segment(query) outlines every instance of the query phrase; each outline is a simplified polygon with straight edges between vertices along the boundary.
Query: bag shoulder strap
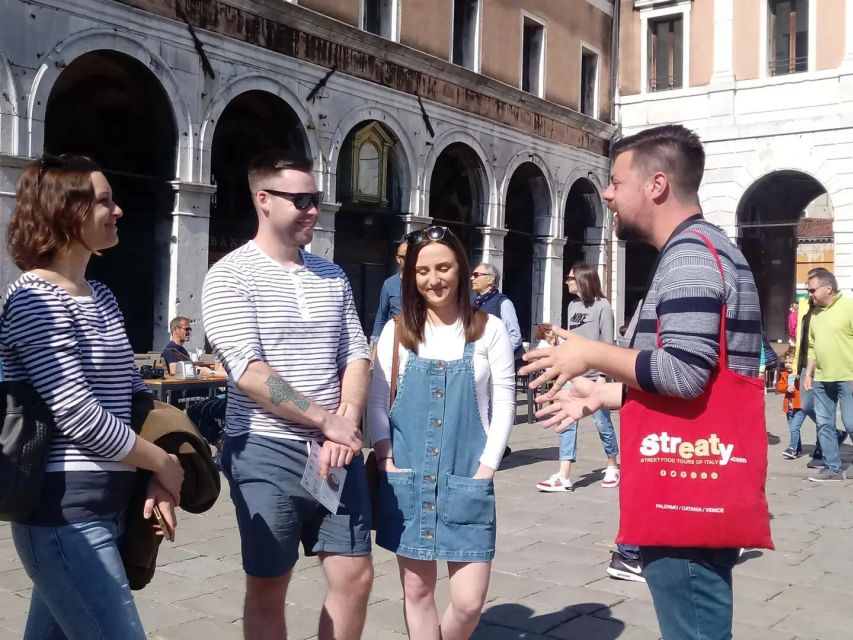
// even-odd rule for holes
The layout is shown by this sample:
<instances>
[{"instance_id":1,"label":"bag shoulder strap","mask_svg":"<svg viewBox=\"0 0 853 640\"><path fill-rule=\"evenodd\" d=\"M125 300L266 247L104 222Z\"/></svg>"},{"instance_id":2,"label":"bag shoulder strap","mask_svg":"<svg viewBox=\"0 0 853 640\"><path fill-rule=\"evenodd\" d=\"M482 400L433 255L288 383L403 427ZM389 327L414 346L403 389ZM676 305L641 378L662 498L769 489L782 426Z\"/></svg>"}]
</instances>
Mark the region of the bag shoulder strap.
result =
<instances>
[{"instance_id":1,"label":"bag shoulder strap","mask_svg":"<svg viewBox=\"0 0 853 640\"><path fill-rule=\"evenodd\" d=\"M723 299L719 332L720 354L720 369L728 367L727 331L727 300L725 275L720 257L714 245L706 235L694 230L688 232L698 237L707 246L715 260L722 281L723 295Z\"/></svg>"},{"instance_id":2,"label":"bag shoulder strap","mask_svg":"<svg viewBox=\"0 0 853 640\"><path fill-rule=\"evenodd\" d=\"M399 348L400 344L399 335L399 326L397 317L393 318L394 326L394 334L390 386L389 409L392 406L395 400L397 392L397 386L399 371Z\"/></svg>"}]
</instances>

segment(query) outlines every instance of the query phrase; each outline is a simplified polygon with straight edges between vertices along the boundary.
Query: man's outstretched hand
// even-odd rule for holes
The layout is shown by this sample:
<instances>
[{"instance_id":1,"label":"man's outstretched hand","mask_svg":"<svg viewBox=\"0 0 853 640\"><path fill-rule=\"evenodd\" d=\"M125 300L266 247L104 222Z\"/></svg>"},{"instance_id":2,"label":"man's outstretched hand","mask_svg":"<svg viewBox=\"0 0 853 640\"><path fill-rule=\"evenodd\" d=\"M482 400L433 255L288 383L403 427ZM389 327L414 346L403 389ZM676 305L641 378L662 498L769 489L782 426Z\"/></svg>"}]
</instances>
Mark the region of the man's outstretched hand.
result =
<instances>
[{"instance_id":1,"label":"man's outstretched hand","mask_svg":"<svg viewBox=\"0 0 853 640\"><path fill-rule=\"evenodd\" d=\"M543 428L554 428L556 432L560 433L582 418L590 415L605 406L603 392L607 389L608 385L601 384L587 378L579 377L573 380L568 388L560 390L553 394L544 394L536 397L536 402L541 403L551 401L551 404L540 409L536 412L536 417L544 420Z\"/></svg>"},{"instance_id":2,"label":"man's outstretched hand","mask_svg":"<svg viewBox=\"0 0 853 640\"><path fill-rule=\"evenodd\" d=\"M553 330L556 336L562 339L562 343L556 346L533 350L524 354L523 359L529 363L519 370L520 375L532 375L542 370L541 375L530 382L530 388L536 388L550 380L556 380L551 390L543 396L545 400L552 399L568 381L587 372L589 368L585 357L586 347L591 341L563 329L554 326Z\"/></svg>"}]
</instances>

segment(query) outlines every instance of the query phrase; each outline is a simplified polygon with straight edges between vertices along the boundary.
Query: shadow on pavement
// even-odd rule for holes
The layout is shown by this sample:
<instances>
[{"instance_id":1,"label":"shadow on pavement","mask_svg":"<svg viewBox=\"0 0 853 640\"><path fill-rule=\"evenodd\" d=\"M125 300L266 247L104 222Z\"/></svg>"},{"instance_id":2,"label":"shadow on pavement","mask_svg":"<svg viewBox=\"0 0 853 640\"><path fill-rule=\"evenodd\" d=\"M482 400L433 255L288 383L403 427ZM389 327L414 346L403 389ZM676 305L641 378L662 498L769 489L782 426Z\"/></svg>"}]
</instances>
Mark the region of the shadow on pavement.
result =
<instances>
[{"instance_id":1,"label":"shadow on pavement","mask_svg":"<svg viewBox=\"0 0 853 640\"><path fill-rule=\"evenodd\" d=\"M559 452L558 446L533 449L514 450L510 455L503 459L499 467L499 471L504 471L525 466L530 464L534 464L543 460L553 461L557 463Z\"/></svg>"},{"instance_id":2,"label":"shadow on pavement","mask_svg":"<svg viewBox=\"0 0 853 640\"><path fill-rule=\"evenodd\" d=\"M474 640L484 640L498 636L502 640L514 638L522 639L529 638L531 634L544 634L553 629L565 626L565 630L561 629L561 637L576 637L585 640L614 640L622 635L625 629L625 622L612 617L610 607L601 603L587 603L572 604L561 610L534 616L534 610L524 605L515 603L501 604L488 608L484 612L479 626L473 637ZM501 627L499 634L495 631L495 627Z\"/></svg>"}]
</instances>

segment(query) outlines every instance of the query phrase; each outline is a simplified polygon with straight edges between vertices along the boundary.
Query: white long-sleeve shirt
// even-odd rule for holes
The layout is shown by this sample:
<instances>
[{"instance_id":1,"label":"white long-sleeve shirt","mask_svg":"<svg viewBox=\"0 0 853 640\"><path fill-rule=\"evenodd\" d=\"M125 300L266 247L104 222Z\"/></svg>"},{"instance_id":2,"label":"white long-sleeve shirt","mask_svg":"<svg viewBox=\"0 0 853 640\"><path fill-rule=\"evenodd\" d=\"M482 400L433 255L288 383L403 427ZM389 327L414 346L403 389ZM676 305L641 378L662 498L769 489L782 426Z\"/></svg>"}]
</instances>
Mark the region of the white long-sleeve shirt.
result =
<instances>
[{"instance_id":1,"label":"white long-sleeve shirt","mask_svg":"<svg viewBox=\"0 0 853 640\"><path fill-rule=\"evenodd\" d=\"M477 402L483 428L487 436L485 447L480 457L480 463L497 470L505 449L515 417L515 378L513 350L504 323L496 316L489 316L483 335L475 342L473 355ZM367 420L371 439L374 443L390 438L391 432L389 420L390 375L393 357L394 325L392 320L385 325L378 342L376 359L368 402ZM463 357L465 342L461 321L449 326L436 326L426 323L423 342L419 347L418 355L427 359L458 360ZM399 381L404 374L409 352L400 345L399 352Z\"/></svg>"}]
</instances>

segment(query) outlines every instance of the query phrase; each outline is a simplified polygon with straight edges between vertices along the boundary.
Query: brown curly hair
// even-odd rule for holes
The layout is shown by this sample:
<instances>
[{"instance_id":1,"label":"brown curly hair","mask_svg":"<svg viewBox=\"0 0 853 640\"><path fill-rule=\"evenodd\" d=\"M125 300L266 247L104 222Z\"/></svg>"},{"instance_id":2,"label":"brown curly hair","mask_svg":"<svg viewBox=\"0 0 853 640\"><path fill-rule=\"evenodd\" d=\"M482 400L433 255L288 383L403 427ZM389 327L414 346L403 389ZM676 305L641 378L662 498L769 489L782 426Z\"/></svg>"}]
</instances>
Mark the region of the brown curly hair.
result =
<instances>
[{"instance_id":1,"label":"brown curly hair","mask_svg":"<svg viewBox=\"0 0 853 640\"><path fill-rule=\"evenodd\" d=\"M91 178L92 173L101 171L100 167L88 157L73 155L52 156L46 155L34 160L25 166L17 185L15 209L7 229L6 238L8 251L17 267L23 271L46 267L76 242L85 245L81 234L83 226L93 206L95 194Z\"/></svg>"}]
</instances>

